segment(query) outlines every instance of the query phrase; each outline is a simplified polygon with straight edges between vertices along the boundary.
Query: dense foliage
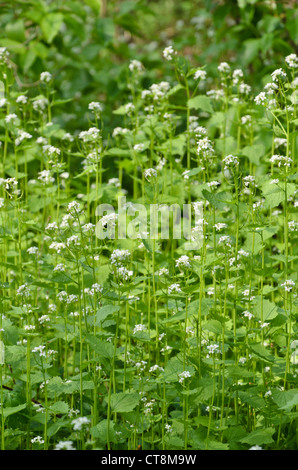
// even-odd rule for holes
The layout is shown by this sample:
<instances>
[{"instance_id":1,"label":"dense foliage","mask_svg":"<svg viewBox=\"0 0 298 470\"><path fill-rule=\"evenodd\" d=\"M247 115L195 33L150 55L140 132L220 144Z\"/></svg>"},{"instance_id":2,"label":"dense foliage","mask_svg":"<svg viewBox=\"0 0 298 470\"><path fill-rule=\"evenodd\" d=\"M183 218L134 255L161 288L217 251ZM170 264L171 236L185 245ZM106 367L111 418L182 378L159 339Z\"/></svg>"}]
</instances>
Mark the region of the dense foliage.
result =
<instances>
[{"instance_id":1,"label":"dense foliage","mask_svg":"<svg viewBox=\"0 0 298 470\"><path fill-rule=\"evenodd\" d=\"M297 49L298 11L293 2L243 0L233 1L122 1L84 0L55 1L31 0L0 4L0 139L1 143L0 188L0 385L1 449L156 449L235 450L258 449L298 449L297 308L297 128L298 64ZM162 221L169 207L192 208L190 233L176 238L172 224L167 237ZM153 206L161 209L156 237L150 211ZM118 215L123 199L126 221ZM104 203L111 207L108 213L101 212ZM137 216L145 209L144 219Z\"/></svg>"}]
</instances>

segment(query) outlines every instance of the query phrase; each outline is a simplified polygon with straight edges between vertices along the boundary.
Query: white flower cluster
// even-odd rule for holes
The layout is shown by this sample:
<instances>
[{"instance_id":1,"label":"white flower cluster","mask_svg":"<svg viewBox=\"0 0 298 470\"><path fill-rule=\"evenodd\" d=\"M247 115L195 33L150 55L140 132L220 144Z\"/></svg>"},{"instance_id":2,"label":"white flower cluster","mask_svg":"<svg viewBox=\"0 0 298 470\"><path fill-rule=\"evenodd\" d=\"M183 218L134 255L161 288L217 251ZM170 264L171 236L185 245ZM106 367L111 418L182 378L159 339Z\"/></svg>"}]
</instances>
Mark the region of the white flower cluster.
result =
<instances>
[{"instance_id":1,"label":"white flower cluster","mask_svg":"<svg viewBox=\"0 0 298 470\"><path fill-rule=\"evenodd\" d=\"M207 76L207 75L206 71L199 69L195 72L194 77L194 79L197 80L205 80Z\"/></svg>"},{"instance_id":2,"label":"white flower cluster","mask_svg":"<svg viewBox=\"0 0 298 470\"><path fill-rule=\"evenodd\" d=\"M50 350L52 349L46 350L46 346L42 345L38 346L37 346L34 348L32 350L33 353L38 353L40 357L50 358L51 357L58 353L57 352L56 350Z\"/></svg>"},{"instance_id":3,"label":"white flower cluster","mask_svg":"<svg viewBox=\"0 0 298 470\"><path fill-rule=\"evenodd\" d=\"M93 142L91 143L93 143L98 141L100 137L100 133L99 129L95 127L91 127L86 131L81 131L79 134L79 139L80 139L85 143Z\"/></svg>"},{"instance_id":4,"label":"white flower cluster","mask_svg":"<svg viewBox=\"0 0 298 470\"><path fill-rule=\"evenodd\" d=\"M8 62L9 57L9 53L5 47L0 47L0 64L7 64Z\"/></svg>"},{"instance_id":5,"label":"white flower cluster","mask_svg":"<svg viewBox=\"0 0 298 470\"><path fill-rule=\"evenodd\" d=\"M166 81L162 81L159 83L154 83L149 87L151 88L143 90L141 96L143 100L147 100L145 99L150 98L154 101L153 102L157 101L159 102L166 94L169 90L170 88L170 84ZM147 111L150 109L146 108L144 109Z\"/></svg>"},{"instance_id":6,"label":"white flower cluster","mask_svg":"<svg viewBox=\"0 0 298 470\"><path fill-rule=\"evenodd\" d=\"M58 242L54 241L54 243L53 241L49 247L49 249L56 251L59 255L60 254L62 250L66 248L66 245L62 242Z\"/></svg>"},{"instance_id":7,"label":"white flower cluster","mask_svg":"<svg viewBox=\"0 0 298 470\"><path fill-rule=\"evenodd\" d=\"M298 68L298 58L296 54L292 53L285 58L285 62L287 63L288 67L294 69Z\"/></svg>"},{"instance_id":8,"label":"white flower cluster","mask_svg":"<svg viewBox=\"0 0 298 470\"><path fill-rule=\"evenodd\" d=\"M52 175L51 171L49 170L42 170L42 171L38 173L38 180L42 182L44 185L48 185L54 182L55 180L55 179Z\"/></svg>"},{"instance_id":9,"label":"white flower cluster","mask_svg":"<svg viewBox=\"0 0 298 470\"><path fill-rule=\"evenodd\" d=\"M116 267L116 271L118 278L122 281L127 281L131 279L133 275L133 271L132 270L128 270L127 268L123 266L118 266L120 267Z\"/></svg>"},{"instance_id":10,"label":"white flower cluster","mask_svg":"<svg viewBox=\"0 0 298 470\"><path fill-rule=\"evenodd\" d=\"M122 136L126 134L130 133L130 130L126 128L124 128L117 126L119 127L114 128L113 132L112 133L112 137L114 137L114 138L120 135L121 136Z\"/></svg>"},{"instance_id":11,"label":"white flower cluster","mask_svg":"<svg viewBox=\"0 0 298 470\"><path fill-rule=\"evenodd\" d=\"M156 178L157 176L157 171L155 169L151 168L144 170L144 173L143 173L146 180L149 181L153 178Z\"/></svg>"},{"instance_id":12,"label":"white flower cluster","mask_svg":"<svg viewBox=\"0 0 298 470\"><path fill-rule=\"evenodd\" d=\"M74 446L73 445L73 441L59 441L55 446L55 450L76 450Z\"/></svg>"},{"instance_id":13,"label":"white flower cluster","mask_svg":"<svg viewBox=\"0 0 298 470\"><path fill-rule=\"evenodd\" d=\"M170 61L172 60L174 55L175 55L175 52L172 46L166 46L168 47L164 48L163 52L163 56L166 60Z\"/></svg>"},{"instance_id":14,"label":"white flower cluster","mask_svg":"<svg viewBox=\"0 0 298 470\"><path fill-rule=\"evenodd\" d=\"M121 249L116 249L112 252L111 257L111 264L118 267L129 260L131 255L129 250Z\"/></svg>"},{"instance_id":15,"label":"white flower cluster","mask_svg":"<svg viewBox=\"0 0 298 470\"><path fill-rule=\"evenodd\" d=\"M88 109L92 111L97 118L99 117L103 110L103 107L101 103L93 101L94 102L90 102L88 106Z\"/></svg>"},{"instance_id":16,"label":"white flower cluster","mask_svg":"<svg viewBox=\"0 0 298 470\"><path fill-rule=\"evenodd\" d=\"M173 293L182 293L182 291L179 283L175 283L171 285L168 288L168 294L171 295Z\"/></svg>"},{"instance_id":17,"label":"white flower cluster","mask_svg":"<svg viewBox=\"0 0 298 470\"><path fill-rule=\"evenodd\" d=\"M217 68L220 73L226 75L227 75L231 72L231 68L229 64L226 62L221 62L218 66Z\"/></svg>"},{"instance_id":18,"label":"white flower cluster","mask_svg":"<svg viewBox=\"0 0 298 470\"><path fill-rule=\"evenodd\" d=\"M287 74L280 68L278 69L276 69L271 75L272 79L274 82L278 82L278 81L283 79L287 77Z\"/></svg>"},{"instance_id":19,"label":"white flower cluster","mask_svg":"<svg viewBox=\"0 0 298 470\"><path fill-rule=\"evenodd\" d=\"M230 154L231 155L226 156L223 160L224 164L224 169L229 169L239 165L239 162L238 157Z\"/></svg>"},{"instance_id":20,"label":"white flower cluster","mask_svg":"<svg viewBox=\"0 0 298 470\"><path fill-rule=\"evenodd\" d=\"M100 220L100 224L101 224L103 228L110 227L112 227L111 228L116 226L116 222L118 218L118 214L117 214L113 212L103 216Z\"/></svg>"},{"instance_id":21,"label":"white flower cluster","mask_svg":"<svg viewBox=\"0 0 298 470\"><path fill-rule=\"evenodd\" d=\"M35 99L32 103L33 109L38 112L41 113L46 109L49 103L47 98L43 97Z\"/></svg>"},{"instance_id":22,"label":"white flower cluster","mask_svg":"<svg viewBox=\"0 0 298 470\"><path fill-rule=\"evenodd\" d=\"M290 292L295 286L295 282L293 280L289 279L290 280L287 280L283 283L280 285L286 290L284 291Z\"/></svg>"},{"instance_id":23,"label":"white flower cluster","mask_svg":"<svg viewBox=\"0 0 298 470\"><path fill-rule=\"evenodd\" d=\"M65 291L60 291L57 295L58 300L62 303L70 304L78 301L78 296L74 294L69 294Z\"/></svg>"},{"instance_id":24,"label":"white flower cluster","mask_svg":"<svg viewBox=\"0 0 298 470\"><path fill-rule=\"evenodd\" d=\"M88 428L89 425L91 421L86 417L79 417L75 419L70 423L73 425L73 430L76 431L81 431L84 429Z\"/></svg>"},{"instance_id":25,"label":"white flower cluster","mask_svg":"<svg viewBox=\"0 0 298 470\"><path fill-rule=\"evenodd\" d=\"M284 166L286 167L290 167L293 160L289 157L280 155L272 155L270 159L271 164L272 163L276 163L277 162L278 167Z\"/></svg>"},{"instance_id":26,"label":"white flower cluster","mask_svg":"<svg viewBox=\"0 0 298 470\"><path fill-rule=\"evenodd\" d=\"M189 268L191 267L190 259L189 256L185 255L183 255L178 259L176 261L176 267Z\"/></svg>"},{"instance_id":27,"label":"white flower cluster","mask_svg":"<svg viewBox=\"0 0 298 470\"><path fill-rule=\"evenodd\" d=\"M186 379L191 377L191 373L188 371L183 371L183 372L179 374L179 383L181 383L182 384Z\"/></svg>"},{"instance_id":28,"label":"white flower cluster","mask_svg":"<svg viewBox=\"0 0 298 470\"><path fill-rule=\"evenodd\" d=\"M18 136L15 140L15 145L18 146L25 140L27 139L31 139L32 137L32 135L27 132L22 130L18 130Z\"/></svg>"},{"instance_id":29,"label":"white flower cluster","mask_svg":"<svg viewBox=\"0 0 298 470\"><path fill-rule=\"evenodd\" d=\"M45 83L49 83L52 79L52 76L50 72L46 71L45 71L40 74L40 80Z\"/></svg>"},{"instance_id":30,"label":"white flower cluster","mask_svg":"<svg viewBox=\"0 0 298 470\"><path fill-rule=\"evenodd\" d=\"M205 137L197 141L197 151L198 155L204 157L202 158L206 158L209 156L214 153L213 142L212 144L211 140L207 138L209 137Z\"/></svg>"},{"instance_id":31,"label":"white flower cluster","mask_svg":"<svg viewBox=\"0 0 298 470\"><path fill-rule=\"evenodd\" d=\"M143 68L143 64L138 60L134 59L130 61L129 66L129 70L132 72L138 72L138 73L142 72Z\"/></svg>"},{"instance_id":32,"label":"white flower cluster","mask_svg":"<svg viewBox=\"0 0 298 470\"><path fill-rule=\"evenodd\" d=\"M133 332L133 334L136 334L138 332L142 332L147 330L147 327L145 325L141 324L136 324L138 325L135 325Z\"/></svg>"}]
</instances>

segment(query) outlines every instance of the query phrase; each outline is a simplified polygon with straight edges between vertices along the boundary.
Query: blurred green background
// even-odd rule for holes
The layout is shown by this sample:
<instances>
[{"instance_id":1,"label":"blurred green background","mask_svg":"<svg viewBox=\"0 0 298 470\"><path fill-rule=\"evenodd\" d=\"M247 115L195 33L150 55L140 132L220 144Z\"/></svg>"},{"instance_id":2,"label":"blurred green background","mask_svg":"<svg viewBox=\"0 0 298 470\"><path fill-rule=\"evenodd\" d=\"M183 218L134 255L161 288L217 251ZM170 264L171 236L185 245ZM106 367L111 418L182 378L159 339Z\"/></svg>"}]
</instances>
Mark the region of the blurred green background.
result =
<instances>
[{"instance_id":1,"label":"blurred green background","mask_svg":"<svg viewBox=\"0 0 298 470\"><path fill-rule=\"evenodd\" d=\"M15 81L22 91L30 93L41 72L47 70L54 75L58 99L74 98L70 103L60 105L59 116L65 129L69 131L84 126L89 101L100 101L105 104L106 116L111 116L109 110L116 109L129 95L126 80L129 60L136 59L141 60L146 69L143 86L147 87L155 81L171 77L170 66L162 57L162 49L170 43L196 67L205 65L209 77L215 77L218 63L225 60L242 68L244 72L249 73L252 86L261 87L262 77L274 70L278 64L283 62L285 56L297 50L298 38L298 8L296 0L277 2L273 1L237 0L230 1L158 0L13 0L0 3L0 45L9 49L14 65ZM108 129L116 126L106 117Z\"/></svg>"}]
</instances>

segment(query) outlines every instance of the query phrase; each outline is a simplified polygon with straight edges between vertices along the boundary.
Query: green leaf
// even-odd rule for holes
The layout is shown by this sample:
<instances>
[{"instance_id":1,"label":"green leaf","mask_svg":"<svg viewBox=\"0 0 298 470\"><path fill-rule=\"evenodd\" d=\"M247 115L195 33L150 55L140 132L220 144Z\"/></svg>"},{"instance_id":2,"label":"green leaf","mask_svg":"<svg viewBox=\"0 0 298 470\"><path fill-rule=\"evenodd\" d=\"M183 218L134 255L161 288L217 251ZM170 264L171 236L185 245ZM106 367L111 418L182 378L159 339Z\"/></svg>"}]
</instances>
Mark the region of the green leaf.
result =
<instances>
[{"instance_id":1,"label":"green leaf","mask_svg":"<svg viewBox=\"0 0 298 470\"><path fill-rule=\"evenodd\" d=\"M45 39L48 44L51 44L56 36L59 32L63 21L63 14L61 13L49 13L44 17L43 17L40 23L40 25L43 35Z\"/></svg>"},{"instance_id":2,"label":"green leaf","mask_svg":"<svg viewBox=\"0 0 298 470\"><path fill-rule=\"evenodd\" d=\"M90 432L91 434L94 438L99 440L102 444L106 444L107 434L108 424L108 420L104 419L106 420L103 420L95 426L91 427ZM109 428L109 438L110 442L117 442L117 437L114 428L114 424L115 423L111 422Z\"/></svg>"},{"instance_id":3,"label":"green leaf","mask_svg":"<svg viewBox=\"0 0 298 470\"><path fill-rule=\"evenodd\" d=\"M257 344L259 343L252 345L250 345L250 348L253 354L259 358L267 362L274 362L274 356L261 344Z\"/></svg>"},{"instance_id":4,"label":"green leaf","mask_svg":"<svg viewBox=\"0 0 298 470\"><path fill-rule=\"evenodd\" d=\"M111 407L113 412L121 413L133 411L139 403L140 399L140 395L138 393L120 392L121 393L112 394L111 399Z\"/></svg>"},{"instance_id":5,"label":"green leaf","mask_svg":"<svg viewBox=\"0 0 298 470\"><path fill-rule=\"evenodd\" d=\"M228 443L224 443L214 440L210 439L209 441L208 439L208 450L229 450L229 445Z\"/></svg>"},{"instance_id":6,"label":"green leaf","mask_svg":"<svg viewBox=\"0 0 298 470\"><path fill-rule=\"evenodd\" d=\"M240 440L241 443L243 443L251 445L251 446L256 445L271 444L274 442L272 437L275 432L275 428L262 428L264 429L259 429L254 431L250 433L245 437Z\"/></svg>"},{"instance_id":7,"label":"green leaf","mask_svg":"<svg viewBox=\"0 0 298 470\"><path fill-rule=\"evenodd\" d=\"M205 402L209 400L213 395L214 391L213 390L213 382L212 378L205 378L198 381L198 392L197 399L201 402Z\"/></svg>"},{"instance_id":8,"label":"green leaf","mask_svg":"<svg viewBox=\"0 0 298 470\"><path fill-rule=\"evenodd\" d=\"M106 281L108 278L111 271L111 269L109 265L107 264L105 265L101 265L100 268L96 274L97 279L100 284L103 285Z\"/></svg>"},{"instance_id":9,"label":"green leaf","mask_svg":"<svg viewBox=\"0 0 298 470\"><path fill-rule=\"evenodd\" d=\"M215 194L210 192L206 190L202 190L203 197L210 202L210 204L220 210L224 210L228 205L232 204L229 193L225 191L220 192Z\"/></svg>"},{"instance_id":10,"label":"green leaf","mask_svg":"<svg viewBox=\"0 0 298 470\"><path fill-rule=\"evenodd\" d=\"M62 401L56 401L49 409L50 411L56 414L67 414L69 411L69 406L66 402Z\"/></svg>"},{"instance_id":11,"label":"green leaf","mask_svg":"<svg viewBox=\"0 0 298 470\"><path fill-rule=\"evenodd\" d=\"M269 320L271 320L277 316L278 312L277 306L272 302L267 299L263 299L263 315L262 315L261 311L262 305L262 300L261 296L257 296L255 299L255 304L253 308L252 312L256 317L259 321L263 317L263 321L266 322Z\"/></svg>"},{"instance_id":12,"label":"green leaf","mask_svg":"<svg viewBox=\"0 0 298 470\"><path fill-rule=\"evenodd\" d=\"M86 341L90 346L99 356L110 359L113 357L113 346L110 342L100 340L94 336L90 334L87 334L85 338Z\"/></svg>"},{"instance_id":13,"label":"green leaf","mask_svg":"<svg viewBox=\"0 0 298 470\"><path fill-rule=\"evenodd\" d=\"M48 431L47 433L49 437L54 436L59 430L59 429L65 425L65 423L64 421L59 419L59 420L54 423L50 426L49 425Z\"/></svg>"},{"instance_id":14,"label":"green leaf","mask_svg":"<svg viewBox=\"0 0 298 470\"><path fill-rule=\"evenodd\" d=\"M247 146L242 149L242 155L247 156L251 162L252 163L259 166L261 157L265 155L265 149L263 145L261 144L256 144L251 146Z\"/></svg>"},{"instance_id":15,"label":"green leaf","mask_svg":"<svg viewBox=\"0 0 298 470\"><path fill-rule=\"evenodd\" d=\"M15 19L12 23L8 23L5 28L5 35L7 38L21 42L25 42L26 38L25 33L25 29L24 20L22 19Z\"/></svg>"},{"instance_id":16,"label":"green leaf","mask_svg":"<svg viewBox=\"0 0 298 470\"><path fill-rule=\"evenodd\" d=\"M203 329L213 333L217 335L222 335L222 324L217 320L211 319L213 320L210 320L206 323L203 325Z\"/></svg>"},{"instance_id":17,"label":"green leaf","mask_svg":"<svg viewBox=\"0 0 298 470\"><path fill-rule=\"evenodd\" d=\"M298 388L284 391L273 390L272 395L273 401L277 404L280 409L290 409L295 406L298 405Z\"/></svg>"},{"instance_id":18,"label":"green leaf","mask_svg":"<svg viewBox=\"0 0 298 470\"><path fill-rule=\"evenodd\" d=\"M5 420L8 416L18 413L20 411L21 411L27 407L26 403L14 407L10 407L4 408L2 412Z\"/></svg>"},{"instance_id":19,"label":"green leaf","mask_svg":"<svg viewBox=\"0 0 298 470\"><path fill-rule=\"evenodd\" d=\"M276 207L285 201L285 184L281 182L277 184L272 184L267 180L262 184L261 188L263 195L265 198L264 208L269 209ZM293 183L287 183L287 193L288 197L292 196L295 192L297 186Z\"/></svg>"},{"instance_id":20,"label":"green leaf","mask_svg":"<svg viewBox=\"0 0 298 470\"><path fill-rule=\"evenodd\" d=\"M288 30L292 40L296 46L298 43L298 18L297 11L295 15L293 8L289 8L291 9L287 9L286 16L287 17L286 22L286 27Z\"/></svg>"},{"instance_id":21,"label":"green leaf","mask_svg":"<svg viewBox=\"0 0 298 470\"><path fill-rule=\"evenodd\" d=\"M101 0L83 0L85 4L89 6L95 14L99 14L101 10Z\"/></svg>"},{"instance_id":22,"label":"green leaf","mask_svg":"<svg viewBox=\"0 0 298 470\"><path fill-rule=\"evenodd\" d=\"M210 98L204 95L199 95L197 96L189 99L187 103L187 106L191 109L199 109L206 112L211 113L213 112L213 109Z\"/></svg>"},{"instance_id":23,"label":"green leaf","mask_svg":"<svg viewBox=\"0 0 298 470\"><path fill-rule=\"evenodd\" d=\"M179 374L181 374L184 370L183 363L182 359L181 359L176 356L176 357L171 358L167 363L164 370L163 379L167 382L178 382L179 380ZM191 366L187 365L186 369L185 370L189 371L192 376L193 374L195 369Z\"/></svg>"},{"instance_id":24,"label":"green leaf","mask_svg":"<svg viewBox=\"0 0 298 470\"><path fill-rule=\"evenodd\" d=\"M112 315L120 310L120 308L119 306L111 305L105 305L98 310L96 314L96 325L100 325L108 316Z\"/></svg>"},{"instance_id":25,"label":"green leaf","mask_svg":"<svg viewBox=\"0 0 298 470\"><path fill-rule=\"evenodd\" d=\"M127 113L127 105L121 105L121 106L117 108L117 109L113 111L113 114L120 115L126 115Z\"/></svg>"}]
</instances>

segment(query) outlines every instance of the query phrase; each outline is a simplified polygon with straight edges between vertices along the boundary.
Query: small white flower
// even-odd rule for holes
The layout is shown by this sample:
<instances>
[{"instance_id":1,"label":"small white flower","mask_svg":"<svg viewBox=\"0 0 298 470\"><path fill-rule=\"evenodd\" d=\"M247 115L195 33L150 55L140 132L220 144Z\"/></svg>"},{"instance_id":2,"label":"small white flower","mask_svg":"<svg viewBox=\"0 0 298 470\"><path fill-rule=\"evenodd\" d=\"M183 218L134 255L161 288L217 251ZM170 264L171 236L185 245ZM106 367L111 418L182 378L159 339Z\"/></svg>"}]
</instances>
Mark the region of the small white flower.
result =
<instances>
[{"instance_id":1,"label":"small white flower","mask_svg":"<svg viewBox=\"0 0 298 470\"><path fill-rule=\"evenodd\" d=\"M147 181L150 181L151 178L156 178L157 176L157 171L155 169L151 168L144 170L144 176Z\"/></svg>"},{"instance_id":2,"label":"small white flower","mask_svg":"<svg viewBox=\"0 0 298 470\"><path fill-rule=\"evenodd\" d=\"M136 324L138 325L135 325L133 332L133 334L136 334L138 332L146 331L147 329L145 325L141 324Z\"/></svg>"},{"instance_id":3,"label":"small white flower","mask_svg":"<svg viewBox=\"0 0 298 470\"><path fill-rule=\"evenodd\" d=\"M56 265L53 270L55 272L65 272L65 268L66 268L65 264L61 263L60 263Z\"/></svg>"},{"instance_id":4,"label":"small white flower","mask_svg":"<svg viewBox=\"0 0 298 470\"><path fill-rule=\"evenodd\" d=\"M186 379L191 377L191 375L189 371L183 371L183 372L179 374L179 383L183 383Z\"/></svg>"},{"instance_id":5,"label":"small white flower","mask_svg":"<svg viewBox=\"0 0 298 470\"><path fill-rule=\"evenodd\" d=\"M278 82L280 78L286 78L287 76L285 72L280 68L278 69L276 69L271 75L272 79L274 82Z\"/></svg>"},{"instance_id":6,"label":"small white flower","mask_svg":"<svg viewBox=\"0 0 298 470\"><path fill-rule=\"evenodd\" d=\"M194 79L197 80L205 80L207 75L206 71L202 70L201 71L200 69L196 71L194 75Z\"/></svg>"},{"instance_id":7,"label":"small white flower","mask_svg":"<svg viewBox=\"0 0 298 470\"><path fill-rule=\"evenodd\" d=\"M47 323L51 321L50 317L47 315L42 315L38 320L41 325L45 323Z\"/></svg>"},{"instance_id":8,"label":"small white flower","mask_svg":"<svg viewBox=\"0 0 298 470\"><path fill-rule=\"evenodd\" d=\"M35 444L33 443L43 444L44 442L44 438L43 440L41 436L37 436L31 439L31 443Z\"/></svg>"},{"instance_id":9,"label":"small white flower","mask_svg":"<svg viewBox=\"0 0 298 470\"><path fill-rule=\"evenodd\" d=\"M86 143L99 141L98 140L100 136L100 131L96 127L92 127L87 130L88 131L83 131L79 133L79 139Z\"/></svg>"},{"instance_id":10,"label":"small white flower","mask_svg":"<svg viewBox=\"0 0 298 470\"><path fill-rule=\"evenodd\" d=\"M138 143L140 144L135 144L133 148L135 151L139 151L139 152L143 151L145 147L143 143Z\"/></svg>"},{"instance_id":11,"label":"small white flower","mask_svg":"<svg viewBox=\"0 0 298 470\"><path fill-rule=\"evenodd\" d=\"M219 345L217 344L210 344L212 345L207 345L208 353L211 354L216 354L220 352L219 349Z\"/></svg>"},{"instance_id":12,"label":"small white flower","mask_svg":"<svg viewBox=\"0 0 298 470\"><path fill-rule=\"evenodd\" d=\"M240 69L235 69L232 74L233 85L235 85L235 86L242 82L242 80L244 76L243 71Z\"/></svg>"},{"instance_id":13,"label":"small white flower","mask_svg":"<svg viewBox=\"0 0 298 470\"><path fill-rule=\"evenodd\" d=\"M73 425L73 430L76 431L80 431L84 428L88 427L88 426L91 421L86 417L79 417L75 419L70 423Z\"/></svg>"},{"instance_id":14,"label":"small white flower","mask_svg":"<svg viewBox=\"0 0 298 470\"><path fill-rule=\"evenodd\" d=\"M224 164L224 169L228 169L232 167L240 165L239 164L239 162L238 157L230 154L231 155L226 156L223 160Z\"/></svg>"},{"instance_id":15,"label":"small white flower","mask_svg":"<svg viewBox=\"0 0 298 470\"><path fill-rule=\"evenodd\" d=\"M133 271L131 270L129 270L123 266L119 266L121 267L116 267L116 272L120 280L125 281L130 280L133 275Z\"/></svg>"},{"instance_id":16,"label":"small white flower","mask_svg":"<svg viewBox=\"0 0 298 470\"><path fill-rule=\"evenodd\" d=\"M30 254L36 254L38 251L38 247L34 246L33 246L29 248L28 247L27 252Z\"/></svg>"},{"instance_id":17,"label":"small white flower","mask_svg":"<svg viewBox=\"0 0 298 470\"><path fill-rule=\"evenodd\" d=\"M111 264L115 266L120 266L124 263L130 260L131 254L129 250L121 249L117 249L113 251L110 258L111 260Z\"/></svg>"},{"instance_id":18,"label":"small white flower","mask_svg":"<svg viewBox=\"0 0 298 470\"><path fill-rule=\"evenodd\" d=\"M15 122L18 118L16 114L15 113L11 113L11 114L6 115L5 120L6 123Z\"/></svg>"},{"instance_id":19,"label":"small white flower","mask_svg":"<svg viewBox=\"0 0 298 470\"><path fill-rule=\"evenodd\" d=\"M282 286L285 290L286 291L290 292L293 288L294 286L295 288L295 283L294 281L290 279L291 280L286 280L285 282L281 284L281 288Z\"/></svg>"},{"instance_id":20,"label":"small white flower","mask_svg":"<svg viewBox=\"0 0 298 470\"><path fill-rule=\"evenodd\" d=\"M50 170L42 170L42 171L38 173L38 180L42 182L43 184L48 185L54 182L55 180L55 179L52 175Z\"/></svg>"},{"instance_id":21,"label":"small white flower","mask_svg":"<svg viewBox=\"0 0 298 470\"><path fill-rule=\"evenodd\" d=\"M76 450L73 446L73 442L71 441L59 441L55 446L55 450Z\"/></svg>"},{"instance_id":22,"label":"small white flower","mask_svg":"<svg viewBox=\"0 0 298 470\"><path fill-rule=\"evenodd\" d=\"M245 115L241 117L241 124L244 125L250 123L251 123L251 115Z\"/></svg>"},{"instance_id":23,"label":"small white flower","mask_svg":"<svg viewBox=\"0 0 298 470\"><path fill-rule=\"evenodd\" d=\"M285 58L285 62L286 62L289 68L298 68L298 58L296 54L292 53Z\"/></svg>"},{"instance_id":24,"label":"small white flower","mask_svg":"<svg viewBox=\"0 0 298 470\"><path fill-rule=\"evenodd\" d=\"M171 285L168 288L168 294L171 295L173 293L182 293L182 291L180 287L180 284L179 283L175 283Z\"/></svg>"},{"instance_id":25,"label":"small white flower","mask_svg":"<svg viewBox=\"0 0 298 470\"><path fill-rule=\"evenodd\" d=\"M259 105L264 105L266 103L267 99L266 94L265 92L262 92L258 94L254 99L255 103Z\"/></svg>"},{"instance_id":26,"label":"small white flower","mask_svg":"<svg viewBox=\"0 0 298 470\"><path fill-rule=\"evenodd\" d=\"M191 266L190 262L190 258L186 255L184 255L182 256L176 260L176 267L181 267L190 268Z\"/></svg>"},{"instance_id":27,"label":"small white flower","mask_svg":"<svg viewBox=\"0 0 298 470\"><path fill-rule=\"evenodd\" d=\"M40 74L40 79L42 82L49 83L51 81L52 77L51 73L47 72L49 71L45 71Z\"/></svg>"},{"instance_id":28,"label":"small white flower","mask_svg":"<svg viewBox=\"0 0 298 470\"><path fill-rule=\"evenodd\" d=\"M231 69L230 70L230 65L226 62L221 62L218 67L217 66L219 72L223 74L229 74Z\"/></svg>"},{"instance_id":29,"label":"small white flower","mask_svg":"<svg viewBox=\"0 0 298 470\"><path fill-rule=\"evenodd\" d=\"M133 72L135 71L139 73L142 72L143 68L143 66L141 62L138 60L134 59L130 61L129 68L130 71Z\"/></svg>"},{"instance_id":30,"label":"small white flower","mask_svg":"<svg viewBox=\"0 0 298 470\"><path fill-rule=\"evenodd\" d=\"M114 213L110 213L102 217L100 220L101 225L105 228L106 227L109 225L110 227L114 227L116 226L116 222L118 218L118 214Z\"/></svg>"},{"instance_id":31,"label":"small white flower","mask_svg":"<svg viewBox=\"0 0 298 470\"><path fill-rule=\"evenodd\" d=\"M259 322L261 330L262 329L267 327L271 324L267 322L263 322L263 324L260 320Z\"/></svg>"},{"instance_id":32,"label":"small white flower","mask_svg":"<svg viewBox=\"0 0 298 470\"><path fill-rule=\"evenodd\" d=\"M101 103L93 101L89 103L88 108L89 110L93 111L96 117L99 117L103 110L103 107Z\"/></svg>"},{"instance_id":33,"label":"small white flower","mask_svg":"<svg viewBox=\"0 0 298 470\"><path fill-rule=\"evenodd\" d=\"M53 249L54 250L58 253L61 253L62 250L65 249L66 245L62 242L53 242L49 247L49 249Z\"/></svg>"},{"instance_id":34,"label":"small white flower","mask_svg":"<svg viewBox=\"0 0 298 470\"><path fill-rule=\"evenodd\" d=\"M166 60L171 61L173 58L173 54L174 56L175 52L172 46L167 46L169 47L164 48L163 52L163 56Z\"/></svg>"},{"instance_id":35,"label":"small white flower","mask_svg":"<svg viewBox=\"0 0 298 470\"><path fill-rule=\"evenodd\" d=\"M26 104L28 101L28 99L26 95L19 95L16 100L16 103L19 104Z\"/></svg>"},{"instance_id":36,"label":"small white flower","mask_svg":"<svg viewBox=\"0 0 298 470\"><path fill-rule=\"evenodd\" d=\"M42 98L38 98L33 101L32 104L34 110L41 113L41 112L45 111L45 110L48 105L48 99L44 97L40 97Z\"/></svg>"},{"instance_id":37,"label":"small white flower","mask_svg":"<svg viewBox=\"0 0 298 470\"><path fill-rule=\"evenodd\" d=\"M214 229L215 227L216 231L219 231L223 229L223 228L227 228L227 224L225 223L218 223L214 225Z\"/></svg>"}]
</instances>

